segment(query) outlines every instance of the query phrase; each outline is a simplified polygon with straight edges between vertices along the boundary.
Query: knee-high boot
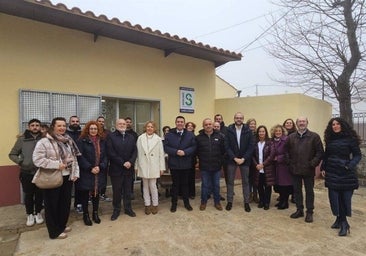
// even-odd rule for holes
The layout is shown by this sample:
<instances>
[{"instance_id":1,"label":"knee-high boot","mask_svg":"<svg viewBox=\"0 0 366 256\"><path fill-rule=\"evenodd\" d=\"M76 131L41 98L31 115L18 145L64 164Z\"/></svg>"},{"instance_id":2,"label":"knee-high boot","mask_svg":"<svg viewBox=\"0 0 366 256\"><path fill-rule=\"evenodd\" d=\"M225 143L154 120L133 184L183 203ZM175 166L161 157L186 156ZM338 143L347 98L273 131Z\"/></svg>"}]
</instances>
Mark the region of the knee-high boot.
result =
<instances>
[{"instance_id":1,"label":"knee-high boot","mask_svg":"<svg viewBox=\"0 0 366 256\"><path fill-rule=\"evenodd\" d=\"M94 222L98 224L102 222L101 221L98 215L99 203L99 197L98 195L94 197L92 197L93 211L93 213L92 218Z\"/></svg>"}]
</instances>

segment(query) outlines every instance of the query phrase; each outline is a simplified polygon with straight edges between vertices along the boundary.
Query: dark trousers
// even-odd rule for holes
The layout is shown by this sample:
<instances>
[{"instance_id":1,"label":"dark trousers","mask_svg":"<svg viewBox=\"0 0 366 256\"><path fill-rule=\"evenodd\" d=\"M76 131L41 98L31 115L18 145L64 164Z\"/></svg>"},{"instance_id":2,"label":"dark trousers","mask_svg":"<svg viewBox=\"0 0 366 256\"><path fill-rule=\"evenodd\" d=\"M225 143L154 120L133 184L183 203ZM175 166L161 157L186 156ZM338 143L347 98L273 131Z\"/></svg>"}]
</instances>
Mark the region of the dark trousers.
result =
<instances>
[{"instance_id":1,"label":"dark trousers","mask_svg":"<svg viewBox=\"0 0 366 256\"><path fill-rule=\"evenodd\" d=\"M175 169L171 169L172 183L172 188L171 192L172 200L171 199L172 204L176 205L178 200L178 192L181 190L184 203L185 204L189 203L189 190L188 185L189 175L190 169L178 169L180 170Z\"/></svg>"},{"instance_id":2,"label":"dark trousers","mask_svg":"<svg viewBox=\"0 0 366 256\"><path fill-rule=\"evenodd\" d=\"M259 173L258 189L259 199L262 204L263 202L263 205L269 205L270 203L271 196L272 190L272 186L270 186L266 185L266 180L265 173Z\"/></svg>"},{"instance_id":3,"label":"dark trousers","mask_svg":"<svg viewBox=\"0 0 366 256\"><path fill-rule=\"evenodd\" d=\"M79 193L84 214L88 214L89 213L88 208L88 203L90 195L90 191L88 190L80 190ZM97 212L99 208L99 194L95 195L92 193L91 197L93 212Z\"/></svg>"},{"instance_id":4,"label":"dark trousers","mask_svg":"<svg viewBox=\"0 0 366 256\"><path fill-rule=\"evenodd\" d=\"M195 167L193 167L189 172L188 183L189 193L189 197L195 197L196 193L195 184Z\"/></svg>"},{"instance_id":5,"label":"dark trousers","mask_svg":"<svg viewBox=\"0 0 366 256\"><path fill-rule=\"evenodd\" d=\"M351 201L353 193L353 190L340 190L328 189L328 195L331 208L332 212L334 216L339 216L342 221L346 220L346 216L352 217L351 216Z\"/></svg>"},{"instance_id":6,"label":"dark trousers","mask_svg":"<svg viewBox=\"0 0 366 256\"><path fill-rule=\"evenodd\" d=\"M42 205L43 201L43 194L42 190L37 187L32 181L34 175L22 172L20 172L19 179L21 181L22 187L24 194L24 201L27 215L41 212L41 211L43 207Z\"/></svg>"},{"instance_id":7,"label":"dark trousers","mask_svg":"<svg viewBox=\"0 0 366 256\"><path fill-rule=\"evenodd\" d=\"M126 175L114 176L110 176L111 184L112 184L113 198L112 202L114 210L120 212L121 208L121 204L122 194L123 196L123 204L124 210L130 210L132 209L131 202L131 180L133 180L133 178L132 174L128 174Z\"/></svg>"},{"instance_id":8,"label":"dark trousers","mask_svg":"<svg viewBox=\"0 0 366 256\"><path fill-rule=\"evenodd\" d=\"M45 211L45 215L46 225L48 230L49 236L52 239L56 238L65 230L68 220L70 211L71 199L71 191L73 182L69 180L69 176L63 176L63 185L60 187L52 189L44 189L43 191Z\"/></svg>"},{"instance_id":9,"label":"dark trousers","mask_svg":"<svg viewBox=\"0 0 366 256\"><path fill-rule=\"evenodd\" d=\"M306 195L305 202L306 208L308 213L313 213L314 205L314 178L313 176L293 175L293 183L294 193L296 204L297 209L302 210L304 209L303 198L302 186L304 183L305 191L305 197Z\"/></svg>"}]
</instances>

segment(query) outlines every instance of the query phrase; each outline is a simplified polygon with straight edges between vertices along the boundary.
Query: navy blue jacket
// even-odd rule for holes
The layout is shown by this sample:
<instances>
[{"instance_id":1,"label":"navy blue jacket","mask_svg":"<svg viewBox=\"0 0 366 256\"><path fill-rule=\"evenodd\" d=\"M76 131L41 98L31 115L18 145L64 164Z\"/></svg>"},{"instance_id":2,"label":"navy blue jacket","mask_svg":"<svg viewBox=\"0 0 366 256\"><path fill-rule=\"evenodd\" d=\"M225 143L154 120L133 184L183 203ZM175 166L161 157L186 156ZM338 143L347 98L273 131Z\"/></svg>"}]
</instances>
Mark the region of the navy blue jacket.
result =
<instances>
[{"instance_id":1,"label":"navy blue jacket","mask_svg":"<svg viewBox=\"0 0 366 256\"><path fill-rule=\"evenodd\" d=\"M108 157L110 161L109 172L109 176L132 175L134 172L134 166L137 155L137 151L136 142L133 136L129 133L125 133L124 139L122 133L117 130L107 136L107 147ZM127 169L122 165L128 161L131 163L131 168Z\"/></svg>"},{"instance_id":2,"label":"navy blue jacket","mask_svg":"<svg viewBox=\"0 0 366 256\"><path fill-rule=\"evenodd\" d=\"M337 136L329 141L326 146L325 153L323 157L322 170L325 170L325 186L332 189L339 190L350 190L357 189L359 185L357 175L356 166L361 159L362 155L357 141L358 140L343 136Z\"/></svg>"},{"instance_id":3,"label":"navy blue jacket","mask_svg":"<svg viewBox=\"0 0 366 256\"><path fill-rule=\"evenodd\" d=\"M241 131L240 142L240 148L237 141L237 137L235 124L232 124L227 127L227 136L224 138L227 138L228 146L227 154L228 158L228 164L235 164L234 158L245 158L245 162L241 165L250 166L252 156L254 149L254 138L252 132L246 124L243 124Z\"/></svg>"},{"instance_id":4,"label":"navy blue jacket","mask_svg":"<svg viewBox=\"0 0 366 256\"><path fill-rule=\"evenodd\" d=\"M199 161L199 166L200 170L211 171L217 171L221 170L224 161L224 157L226 152L226 145L224 135L220 132L214 131L209 137L202 129L196 137L197 149L197 154Z\"/></svg>"},{"instance_id":5,"label":"navy blue jacket","mask_svg":"<svg viewBox=\"0 0 366 256\"><path fill-rule=\"evenodd\" d=\"M88 138L81 138L77 140L77 144L81 154L81 156L78 156L78 162L80 170L80 178L76 182L76 188L80 190L89 190L93 191L95 184L95 174L91 173L91 169L95 167L96 159L95 148L93 142ZM106 147L106 140L100 140L100 156L99 167L100 171L98 175L98 189L105 187L106 183L106 177L107 173L108 161Z\"/></svg>"},{"instance_id":6,"label":"navy blue jacket","mask_svg":"<svg viewBox=\"0 0 366 256\"><path fill-rule=\"evenodd\" d=\"M192 169L193 158L196 152L196 146L195 135L191 132L184 129L182 136L177 133L176 128L172 128L165 136L164 143L164 149L168 156L168 167L171 169ZM183 156L179 156L176 154L178 150L183 150L186 154Z\"/></svg>"}]
</instances>

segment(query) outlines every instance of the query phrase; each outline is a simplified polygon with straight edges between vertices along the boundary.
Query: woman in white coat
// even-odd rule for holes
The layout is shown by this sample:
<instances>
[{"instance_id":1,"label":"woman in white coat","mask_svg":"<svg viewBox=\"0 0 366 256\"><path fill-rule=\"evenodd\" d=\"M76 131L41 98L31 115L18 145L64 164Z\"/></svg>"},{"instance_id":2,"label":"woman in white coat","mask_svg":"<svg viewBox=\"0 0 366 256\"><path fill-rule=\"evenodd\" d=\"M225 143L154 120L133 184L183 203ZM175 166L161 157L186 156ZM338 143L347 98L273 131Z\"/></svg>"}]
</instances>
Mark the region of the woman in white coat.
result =
<instances>
[{"instance_id":1,"label":"woman in white coat","mask_svg":"<svg viewBox=\"0 0 366 256\"><path fill-rule=\"evenodd\" d=\"M138 137L137 144L137 149L138 153L135 165L135 168L137 172L137 176L142 178L143 186L143 195L145 207L145 214L149 215L150 213L155 214L158 212L158 191L156 183L158 179L165 169L165 156L162 141L160 137L156 133L156 124L152 121L148 121L144 126L144 133Z\"/></svg>"}]
</instances>

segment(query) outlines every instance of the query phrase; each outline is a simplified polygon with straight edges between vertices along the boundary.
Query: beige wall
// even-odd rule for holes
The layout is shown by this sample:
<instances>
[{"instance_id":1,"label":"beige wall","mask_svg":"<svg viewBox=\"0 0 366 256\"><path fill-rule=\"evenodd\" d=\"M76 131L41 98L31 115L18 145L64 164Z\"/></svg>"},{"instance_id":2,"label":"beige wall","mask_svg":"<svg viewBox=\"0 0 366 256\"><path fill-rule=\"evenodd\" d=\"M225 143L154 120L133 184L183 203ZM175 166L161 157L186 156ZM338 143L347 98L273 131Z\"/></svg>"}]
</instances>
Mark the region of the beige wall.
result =
<instances>
[{"instance_id":1,"label":"beige wall","mask_svg":"<svg viewBox=\"0 0 366 256\"><path fill-rule=\"evenodd\" d=\"M232 98L237 97L237 89L221 78L222 77L216 76L216 99L228 98Z\"/></svg>"},{"instance_id":2,"label":"beige wall","mask_svg":"<svg viewBox=\"0 0 366 256\"><path fill-rule=\"evenodd\" d=\"M223 115L226 125L233 123L233 117L236 112L242 112L244 115L245 121L250 118L255 118L257 122L257 126L263 124L269 129L277 123L282 124L285 119L290 118L296 120L297 117L302 116L308 117L309 123L309 129L318 133L323 139L323 134L328 121L331 117L332 109L330 103L300 94L286 94L284 95L263 96L255 97L245 97L230 99L217 99L216 104L215 113L220 113Z\"/></svg>"},{"instance_id":3,"label":"beige wall","mask_svg":"<svg viewBox=\"0 0 366 256\"><path fill-rule=\"evenodd\" d=\"M187 120L199 124L205 117L214 115L215 81L215 69L213 63L195 58L174 54L164 57L164 51L136 45L103 37L98 37L97 41L93 42L93 35L60 27L6 15L0 13L0 29L1 33L0 42L0 73L2 88L2 92L0 96L0 104L5 122L2 125L0 165L12 164L7 156L15 141L19 125L19 99L18 92L20 88L24 89L92 95L113 96L113 97L161 100L161 125L169 125L174 126L174 119L179 114L179 87L183 86L195 88L195 114L183 114Z\"/></svg>"}]
</instances>

